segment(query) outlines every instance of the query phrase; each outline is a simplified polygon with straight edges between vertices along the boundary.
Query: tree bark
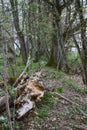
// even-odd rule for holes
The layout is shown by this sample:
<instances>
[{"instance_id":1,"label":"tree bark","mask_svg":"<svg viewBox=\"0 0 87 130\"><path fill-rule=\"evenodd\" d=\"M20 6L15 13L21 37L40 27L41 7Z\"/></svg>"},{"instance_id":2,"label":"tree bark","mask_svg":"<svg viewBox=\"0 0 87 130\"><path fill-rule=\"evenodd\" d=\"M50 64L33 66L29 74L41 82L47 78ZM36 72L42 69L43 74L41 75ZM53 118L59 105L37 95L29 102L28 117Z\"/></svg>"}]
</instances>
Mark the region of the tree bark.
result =
<instances>
[{"instance_id":1,"label":"tree bark","mask_svg":"<svg viewBox=\"0 0 87 130\"><path fill-rule=\"evenodd\" d=\"M14 21L14 23L17 34L20 44L21 48L21 52L24 65L25 63L26 65L28 55L27 52L26 44L25 41L24 36L20 28L19 23L18 9L18 4L17 0L10 0L11 7Z\"/></svg>"},{"instance_id":2,"label":"tree bark","mask_svg":"<svg viewBox=\"0 0 87 130\"><path fill-rule=\"evenodd\" d=\"M86 84L87 86L87 44L86 31L86 26L85 19L83 13L83 7L81 5L80 0L77 0L76 3L77 7L76 5L77 8L76 8L78 12L80 21L81 37L82 47L81 58L82 66L82 70L83 68L82 75L84 84Z\"/></svg>"},{"instance_id":3,"label":"tree bark","mask_svg":"<svg viewBox=\"0 0 87 130\"><path fill-rule=\"evenodd\" d=\"M63 38L63 34L61 30L62 30L61 27L61 21L57 19L57 16L56 19L54 23L53 22L54 34L52 39L52 43L51 52L50 58L47 65L50 66L56 66L57 68L57 69L61 70L62 68L66 66L65 61L66 57L65 59L65 43Z\"/></svg>"}]
</instances>

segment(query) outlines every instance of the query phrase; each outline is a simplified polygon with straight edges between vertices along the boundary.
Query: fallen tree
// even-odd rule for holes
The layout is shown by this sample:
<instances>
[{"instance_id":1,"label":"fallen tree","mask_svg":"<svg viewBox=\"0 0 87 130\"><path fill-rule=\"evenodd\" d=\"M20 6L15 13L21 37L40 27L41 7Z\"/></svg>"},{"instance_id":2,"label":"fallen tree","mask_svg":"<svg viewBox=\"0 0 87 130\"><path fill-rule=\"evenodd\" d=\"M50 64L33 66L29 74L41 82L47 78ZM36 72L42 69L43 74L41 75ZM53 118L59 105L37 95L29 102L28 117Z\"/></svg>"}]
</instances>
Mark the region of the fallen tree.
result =
<instances>
[{"instance_id":1,"label":"fallen tree","mask_svg":"<svg viewBox=\"0 0 87 130\"><path fill-rule=\"evenodd\" d=\"M40 70L39 72L35 72L35 74L30 76L29 78L28 74L24 73L23 74L21 77L20 81L16 83L18 84L17 85L16 88L13 88L15 93L15 97L14 101L15 100L14 104L16 108L17 108L15 112L17 120L18 119L20 119L22 117L28 112L35 107L35 103L39 101L40 101L44 94L44 84L42 79L43 76ZM3 97L0 97L0 110L2 110L5 105L6 101L6 97L5 96L1 96ZM11 96L9 93L9 97L11 103L12 101Z\"/></svg>"}]
</instances>

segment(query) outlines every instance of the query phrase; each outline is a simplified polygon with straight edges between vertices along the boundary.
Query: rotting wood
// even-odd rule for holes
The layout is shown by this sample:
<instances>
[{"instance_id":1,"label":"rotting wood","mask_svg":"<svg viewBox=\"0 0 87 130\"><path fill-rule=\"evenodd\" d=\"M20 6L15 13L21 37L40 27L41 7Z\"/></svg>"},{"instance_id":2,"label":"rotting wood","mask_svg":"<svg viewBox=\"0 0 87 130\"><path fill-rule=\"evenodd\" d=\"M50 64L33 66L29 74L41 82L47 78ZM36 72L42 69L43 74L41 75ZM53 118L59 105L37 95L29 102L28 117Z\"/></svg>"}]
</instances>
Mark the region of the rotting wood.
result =
<instances>
[{"instance_id":1,"label":"rotting wood","mask_svg":"<svg viewBox=\"0 0 87 130\"><path fill-rule=\"evenodd\" d=\"M26 103L16 111L17 115L17 119L19 119L32 109L34 108L35 104L36 103L32 102L29 98Z\"/></svg>"},{"instance_id":2,"label":"rotting wood","mask_svg":"<svg viewBox=\"0 0 87 130\"><path fill-rule=\"evenodd\" d=\"M16 111L16 115L17 119L19 119L23 116L29 111L33 108L34 108L36 102L40 101L41 99L44 95L44 88L42 78L41 72L36 72L35 74L31 76L24 86L19 85L19 86L14 89L17 89L17 92L20 91L18 92L22 94L16 94L19 95L16 100L15 104L16 104L17 107L18 105L18 110Z\"/></svg>"},{"instance_id":3,"label":"rotting wood","mask_svg":"<svg viewBox=\"0 0 87 130\"><path fill-rule=\"evenodd\" d=\"M30 76L30 79L28 75L24 73L22 76L22 78L19 83L18 83L16 88L14 88L16 96L15 100L14 98L15 102L16 112L15 111L16 115L16 118L19 119L23 117L24 115L35 107L35 103L41 100L41 99L44 95L44 89L43 76L41 72L35 72L34 74ZM0 102L1 104L3 100L3 105L5 105L5 97L2 97L2 100L0 97L1 102ZM1 109L1 105L0 107ZM11 100L11 97L10 98Z\"/></svg>"},{"instance_id":4,"label":"rotting wood","mask_svg":"<svg viewBox=\"0 0 87 130\"><path fill-rule=\"evenodd\" d=\"M44 89L43 76L41 72L42 71L39 71L34 74L30 76L30 79L27 73L26 75L26 72L29 66L30 62L30 57L28 57L27 63L25 67L25 68L16 81L13 85L12 88L13 86L15 91L16 97L14 100L15 100L15 104L14 104L17 109L16 112L16 118L18 118L18 119L25 115L25 114L33 108L34 108L35 104L35 102L40 101L41 99L44 95ZM4 107L5 103L6 97L1 97L3 98L0 98L1 103L0 105L0 109L3 104ZM9 95L9 99L11 100L11 98Z\"/></svg>"}]
</instances>

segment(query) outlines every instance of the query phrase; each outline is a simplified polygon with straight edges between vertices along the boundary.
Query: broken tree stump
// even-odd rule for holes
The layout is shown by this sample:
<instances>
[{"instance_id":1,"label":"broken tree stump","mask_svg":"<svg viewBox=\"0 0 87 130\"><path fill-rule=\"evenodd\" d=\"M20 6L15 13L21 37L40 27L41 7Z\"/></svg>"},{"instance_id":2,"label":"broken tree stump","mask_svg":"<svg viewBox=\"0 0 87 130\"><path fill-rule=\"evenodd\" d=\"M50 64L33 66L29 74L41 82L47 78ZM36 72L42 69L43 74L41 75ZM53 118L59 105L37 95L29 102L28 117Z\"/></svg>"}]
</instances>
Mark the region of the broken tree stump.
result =
<instances>
[{"instance_id":1,"label":"broken tree stump","mask_svg":"<svg viewBox=\"0 0 87 130\"><path fill-rule=\"evenodd\" d=\"M15 100L15 104L14 104L16 108L16 118L19 119L23 117L24 115L35 107L35 103L41 100L41 99L44 95L44 89L43 76L41 72L39 72L41 71L37 72L29 77L28 75L24 73L21 78L20 82L17 84L15 85L17 85L16 88L13 88L15 92L16 98L13 100ZM6 101L5 97L1 97L0 100L0 109L2 109L2 106L5 106ZM9 96L10 101L11 100L11 96Z\"/></svg>"}]
</instances>

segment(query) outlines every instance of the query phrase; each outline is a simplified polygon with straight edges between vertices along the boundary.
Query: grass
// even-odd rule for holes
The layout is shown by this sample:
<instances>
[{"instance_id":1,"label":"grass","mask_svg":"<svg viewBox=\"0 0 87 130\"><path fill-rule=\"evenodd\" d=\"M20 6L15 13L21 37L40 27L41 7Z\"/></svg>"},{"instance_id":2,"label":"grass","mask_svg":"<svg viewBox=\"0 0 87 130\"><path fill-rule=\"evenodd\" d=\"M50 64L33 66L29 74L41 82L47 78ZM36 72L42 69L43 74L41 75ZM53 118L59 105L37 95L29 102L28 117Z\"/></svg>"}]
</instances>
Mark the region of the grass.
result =
<instances>
[{"instance_id":1,"label":"grass","mask_svg":"<svg viewBox=\"0 0 87 130\"><path fill-rule=\"evenodd\" d=\"M25 66L22 62L22 59L20 55L18 58L17 56L16 64L13 64L9 65L9 67L8 71L10 76L14 75L15 73L17 77L18 76L22 73L23 69L24 71ZM13 75L13 73L14 73L14 74Z\"/></svg>"},{"instance_id":2,"label":"grass","mask_svg":"<svg viewBox=\"0 0 87 130\"><path fill-rule=\"evenodd\" d=\"M76 60L75 64L81 64L81 61L78 54L73 52L69 52L67 56L67 62L70 64L74 63L75 59Z\"/></svg>"},{"instance_id":3,"label":"grass","mask_svg":"<svg viewBox=\"0 0 87 130\"><path fill-rule=\"evenodd\" d=\"M0 56L0 73L4 72L3 71L3 60L1 54Z\"/></svg>"},{"instance_id":4,"label":"grass","mask_svg":"<svg viewBox=\"0 0 87 130\"><path fill-rule=\"evenodd\" d=\"M9 84L8 86L8 90L11 97L12 100L13 98L13 101L16 97L16 92L14 88L12 88Z\"/></svg>"},{"instance_id":5,"label":"grass","mask_svg":"<svg viewBox=\"0 0 87 130\"><path fill-rule=\"evenodd\" d=\"M51 75L52 77L52 79L58 79L62 77L63 76L63 72L56 69L57 68L48 67L44 66L46 67L42 68L42 71L45 73L47 73L48 77L49 80Z\"/></svg>"},{"instance_id":6,"label":"grass","mask_svg":"<svg viewBox=\"0 0 87 130\"><path fill-rule=\"evenodd\" d=\"M76 92L78 92L83 93L81 94L87 93L87 89L83 89L78 86L76 82L68 78L64 77L62 80L62 82L67 84L73 88Z\"/></svg>"},{"instance_id":7,"label":"grass","mask_svg":"<svg viewBox=\"0 0 87 130\"><path fill-rule=\"evenodd\" d=\"M63 72L59 71L55 68L45 66L46 62L47 61L40 61L37 63L33 63L33 61L31 61L30 64L28 72L31 74L31 71L33 74L35 70L37 70L41 65L42 72L47 74L47 78L48 80L51 79L61 80L62 82L67 84L68 86L73 88L76 92L79 92L83 94L83 93L87 92L87 89L83 89L79 88L79 87L76 82L66 77L66 76ZM44 123L44 119L50 118L51 114L50 116L50 111L52 110L54 106L56 101L55 102L55 98L54 98L52 93L48 91L47 91L44 96L41 102L36 104L36 107L35 108L38 114L38 115L35 120L35 123L40 124L43 119L43 121ZM22 63L21 57L18 57L17 61L18 67L15 65L13 65L14 72L15 70L17 73L17 75L21 74L21 73L23 70L25 66ZM74 115L76 113L77 115L77 111L75 107L71 106L69 110L68 116L70 115ZM8 88L12 99L16 98L15 97L15 93L14 89L11 89L10 85ZM56 92L61 93L63 92L63 90L62 86L57 86L56 88ZM68 59L70 62L70 64L75 60L76 56L75 58L72 54L72 58L68 57ZM16 129L18 130L19 128L18 124L14 124L14 129L16 130ZM12 75L12 70L10 67L9 70L10 75ZM85 108L87 107L83 108L83 109L87 114L87 108ZM0 61L0 66L2 63L2 61ZM56 128L51 128L54 129ZM2 92L1 94L3 94ZM73 58L73 61L72 60Z\"/></svg>"},{"instance_id":8,"label":"grass","mask_svg":"<svg viewBox=\"0 0 87 130\"><path fill-rule=\"evenodd\" d=\"M58 93L62 93L63 92L63 88L60 86L58 86L56 90Z\"/></svg>"},{"instance_id":9,"label":"grass","mask_svg":"<svg viewBox=\"0 0 87 130\"><path fill-rule=\"evenodd\" d=\"M37 105L36 109L38 113L38 117L42 118L49 117L49 113L50 111L53 107L55 103L54 97L53 96L50 92L46 92L41 102L42 103L37 104Z\"/></svg>"},{"instance_id":10,"label":"grass","mask_svg":"<svg viewBox=\"0 0 87 130\"><path fill-rule=\"evenodd\" d=\"M72 105L69 109L68 115L70 116L71 115L77 114L77 112L76 107Z\"/></svg>"},{"instance_id":11,"label":"grass","mask_svg":"<svg viewBox=\"0 0 87 130\"><path fill-rule=\"evenodd\" d=\"M79 70L81 67L81 62L80 58L78 54L73 52L69 52L67 56L67 60L66 61L68 65L70 68L69 72L67 72L71 74L76 73L77 68Z\"/></svg>"}]
</instances>

